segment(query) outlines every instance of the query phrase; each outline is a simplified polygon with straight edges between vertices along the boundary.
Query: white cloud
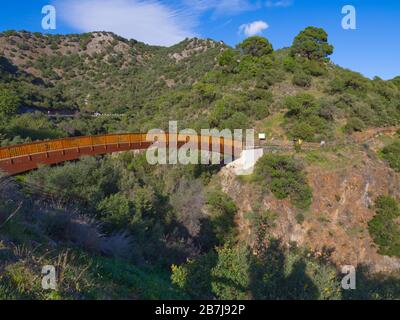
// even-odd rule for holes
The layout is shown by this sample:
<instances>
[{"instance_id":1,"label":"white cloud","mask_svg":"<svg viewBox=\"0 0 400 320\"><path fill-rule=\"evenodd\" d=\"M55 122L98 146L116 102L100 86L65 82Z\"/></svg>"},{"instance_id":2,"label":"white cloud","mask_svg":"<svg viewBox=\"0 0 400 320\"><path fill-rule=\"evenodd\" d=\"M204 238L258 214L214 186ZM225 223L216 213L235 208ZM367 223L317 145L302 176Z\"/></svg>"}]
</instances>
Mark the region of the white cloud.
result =
<instances>
[{"instance_id":1,"label":"white cloud","mask_svg":"<svg viewBox=\"0 0 400 320\"><path fill-rule=\"evenodd\" d=\"M176 10L165 4L159 1L125 0L55 0L57 12L61 19L71 26L82 32L99 31L110 31L126 38L139 40L152 45L164 45L168 46L180 42L185 38L195 36L193 30L195 26L195 21L190 16Z\"/></svg>"},{"instance_id":2,"label":"white cloud","mask_svg":"<svg viewBox=\"0 0 400 320\"><path fill-rule=\"evenodd\" d=\"M249 36L253 36L262 33L262 31L268 29L269 27L269 25L264 21L255 21L253 22L248 24L244 24L239 27L239 32L244 34L249 37Z\"/></svg>"},{"instance_id":3,"label":"white cloud","mask_svg":"<svg viewBox=\"0 0 400 320\"><path fill-rule=\"evenodd\" d=\"M255 3L249 0L183 0L183 3L187 6L192 10L200 12L211 11L213 12L215 16L229 16L238 14L249 11L255 10L260 8L260 4L258 1Z\"/></svg>"},{"instance_id":4,"label":"white cloud","mask_svg":"<svg viewBox=\"0 0 400 320\"><path fill-rule=\"evenodd\" d=\"M266 6L269 7L288 7L292 5L293 4L293 0L269 0L266 2Z\"/></svg>"}]
</instances>

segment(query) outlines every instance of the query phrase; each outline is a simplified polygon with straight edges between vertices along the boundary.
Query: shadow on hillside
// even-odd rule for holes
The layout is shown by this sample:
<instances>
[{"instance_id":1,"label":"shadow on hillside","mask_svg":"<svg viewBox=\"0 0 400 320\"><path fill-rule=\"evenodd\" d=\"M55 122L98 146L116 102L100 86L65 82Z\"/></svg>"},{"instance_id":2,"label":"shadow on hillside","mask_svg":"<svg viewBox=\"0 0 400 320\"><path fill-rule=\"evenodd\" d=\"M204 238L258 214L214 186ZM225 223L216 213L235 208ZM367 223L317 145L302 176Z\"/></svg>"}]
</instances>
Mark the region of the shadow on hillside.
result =
<instances>
[{"instance_id":1,"label":"shadow on hillside","mask_svg":"<svg viewBox=\"0 0 400 320\"><path fill-rule=\"evenodd\" d=\"M319 290L310 277L306 274L306 264L304 260L300 259L294 263L289 274L286 274L285 270L287 267L287 259L281 245L280 240L272 240L269 247L258 259L253 261L250 268L250 282L249 286L252 294L253 299L260 300L314 300L319 298Z\"/></svg>"}]
</instances>

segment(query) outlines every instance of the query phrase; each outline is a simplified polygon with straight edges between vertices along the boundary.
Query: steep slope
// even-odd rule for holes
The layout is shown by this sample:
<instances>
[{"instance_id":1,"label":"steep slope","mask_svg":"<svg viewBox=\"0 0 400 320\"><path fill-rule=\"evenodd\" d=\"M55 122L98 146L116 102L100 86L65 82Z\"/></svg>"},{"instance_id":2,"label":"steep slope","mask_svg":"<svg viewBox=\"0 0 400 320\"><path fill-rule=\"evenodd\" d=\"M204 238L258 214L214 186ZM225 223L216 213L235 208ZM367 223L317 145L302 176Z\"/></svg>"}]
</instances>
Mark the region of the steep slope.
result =
<instances>
[{"instance_id":1,"label":"steep slope","mask_svg":"<svg viewBox=\"0 0 400 320\"><path fill-rule=\"evenodd\" d=\"M372 272L392 272L400 269L400 258L384 256L378 253L378 248L372 239L368 229L368 223L375 215L374 205L377 198L382 195L389 195L400 200L400 176L374 153L380 149L382 144L377 137L367 144L368 149L351 145L334 150L316 151L306 152L294 156L305 165L308 182L313 191L313 200L311 206L306 210L297 208L287 200L280 200L257 184L240 181L228 170L224 169L220 175L221 183L225 192L234 199L240 210L238 221L243 239L254 247L254 232L245 216L250 212L258 212L269 211L276 213L276 218L264 241L267 243L270 236L282 239L288 247L292 243L309 248L313 252L320 256L327 255L336 265L339 269L345 265L361 265L368 266ZM377 149L372 151L374 146L378 145Z\"/></svg>"},{"instance_id":2,"label":"steep slope","mask_svg":"<svg viewBox=\"0 0 400 320\"><path fill-rule=\"evenodd\" d=\"M189 39L170 48L164 48L148 46L133 40L127 40L107 32L97 32L79 35L46 36L38 33L18 32L6 32L0 34L0 51L6 59L20 70L40 79L50 87L56 88L72 109L74 105L81 111L98 111L119 112L141 106L145 99L150 99L159 95L170 88L188 86L201 77L215 65L215 58L222 45L210 40Z\"/></svg>"}]
</instances>

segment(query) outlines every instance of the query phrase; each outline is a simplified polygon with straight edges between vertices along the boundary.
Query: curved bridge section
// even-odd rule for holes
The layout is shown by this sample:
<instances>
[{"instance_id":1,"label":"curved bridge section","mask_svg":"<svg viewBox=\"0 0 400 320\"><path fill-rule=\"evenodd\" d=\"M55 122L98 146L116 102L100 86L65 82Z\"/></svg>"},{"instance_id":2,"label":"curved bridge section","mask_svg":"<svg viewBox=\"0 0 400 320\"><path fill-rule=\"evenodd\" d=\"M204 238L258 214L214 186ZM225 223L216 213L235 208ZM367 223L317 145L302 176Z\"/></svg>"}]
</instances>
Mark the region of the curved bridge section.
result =
<instances>
[{"instance_id":1,"label":"curved bridge section","mask_svg":"<svg viewBox=\"0 0 400 320\"><path fill-rule=\"evenodd\" d=\"M4 171L6 174L13 175L29 171L38 168L39 165L46 164L50 165L78 159L83 156L91 156L131 150L143 150L149 148L156 141L168 147L180 147L190 141L196 145L198 150L211 151L217 151L221 154L231 156L234 158L240 156L242 145L241 141L234 140L221 137L192 135L170 134L157 134L127 133L125 134L113 134L94 136L75 137L30 143L0 148L0 171Z\"/></svg>"}]
</instances>

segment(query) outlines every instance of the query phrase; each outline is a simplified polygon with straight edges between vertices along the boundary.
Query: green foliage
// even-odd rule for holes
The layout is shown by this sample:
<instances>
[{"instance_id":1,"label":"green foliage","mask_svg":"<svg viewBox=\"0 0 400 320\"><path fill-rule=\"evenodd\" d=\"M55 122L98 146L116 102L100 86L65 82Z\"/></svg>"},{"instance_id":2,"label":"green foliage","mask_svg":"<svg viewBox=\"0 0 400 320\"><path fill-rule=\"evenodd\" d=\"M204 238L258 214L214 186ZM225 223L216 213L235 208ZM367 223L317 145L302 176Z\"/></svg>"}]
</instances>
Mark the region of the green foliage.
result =
<instances>
[{"instance_id":1,"label":"green foliage","mask_svg":"<svg viewBox=\"0 0 400 320\"><path fill-rule=\"evenodd\" d=\"M232 242L235 240L236 234L235 216L237 212L236 206L232 199L229 196L222 192L214 190L209 192L206 203L207 203L210 217L210 225L215 241L214 245L219 245L223 244L227 242ZM209 247L213 247L210 244Z\"/></svg>"},{"instance_id":2,"label":"green foliage","mask_svg":"<svg viewBox=\"0 0 400 320\"><path fill-rule=\"evenodd\" d=\"M180 266L172 265L171 270L172 268L171 280L174 285L188 294L192 299L213 299L214 294L213 294L211 285L212 281L211 276L211 270L215 265L218 258L216 253L212 251L208 253L197 257L196 260L190 260L185 264Z\"/></svg>"},{"instance_id":3,"label":"green foliage","mask_svg":"<svg viewBox=\"0 0 400 320\"><path fill-rule=\"evenodd\" d=\"M238 62L237 63L238 57L234 50L229 48L223 51L218 58L219 65L226 71L228 72L232 72L237 68Z\"/></svg>"},{"instance_id":4,"label":"green foliage","mask_svg":"<svg viewBox=\"0 0 400 320\"><path fill-rule=\"evenodd\" d=\"M289 72L295 73L293 72L295 72L297 68L297 64L295 59L293 57L289 56L285 56L282 61L284 69Z\"/></svg>"},{"instance_id":5,"label":"green foliage","mask_svg":"<svg viewBox=\"0 0 400 320\"><path fill-rule=\"evenodd\" d=\"M400 216L400 205L395 199L388 196L382 196L377 199L375 204L376 214L373 219L369 222L368 227L369 232L374 241L379 247L379 254L400 257L400 229L396 221Z\"/></svg>"},{"instance_id":6,"label":"green foliage","mask_svg":"<svg viewBox=\"0 0 400 320\"><path fill-rule=\"evenodd\" d=\"M311 86L312 82L312 77L303 72L296 72L293 77L293 81L292 79L293 84L298 86L307 88Z\"/></svg>"},{"instance_id":7,"label":"green foliage","mask_svg":"<svg viewBox=\"0 0 400 320\"><path fill-rule=\"evenodd\" d=\"M24 139L29 138L30 140L34 140L38 139L42 140L47 139L54 139L64 137L67 135L65 132L59 129L44 115L38 112L31 114L27 113L20 116L11 118L7 124L6 129L7 136L14 137L14 138L18 136Z\"/></svg>"},{"instance_id":8,"label":"green foliage","mask_svg":"<svg viewBox=\"0 0 400 320\"><path fill-rule=\"evenodd\" d=\"M134 297L138 299L185 299L189 297L174 288L168 280L168 275L147 267L137 267L126 261L104 257L89 255L76 250L49 250L45 251L18 245L10 257L2 261L6 266L0 276L0 299L57 300L86 299L90 300L99 299L130 299ZM57 287L55 291L42 289L40 273L44 263L56 266L60 276L57 282ZM16 262L12 260L21 260Z\"/></svg>"},{"instance_id":9,"label":"green foliage","mask_svg":"<svg viewBox=\"0 0 400 320\"><path fill-rule=\"evenodd\" d=\"M298 56L307 58L311 60L315 60L322 61L327 60L329 55L333 54L333 46L328 43L328 35L323 29L314 27L308 27L299 33L294 40L291 50L291 54L294 56Z\"/></svg>"},{"instance_id":10,"label":"green foliage","mask_svg":"<svg viewBox=\"0 0 400 320\"><path fill-rule=\"evenodd\" d=\"M54 167L44 167L19 178L40 187L29 189L32 196L24 194L24 208L0 232L0 298L60 299L186 299L338 299L341 295L336 270L326 260L313 258L312 253L295 248L284 250L269 237L278 215L254 206L246 216L251 230L248 238L251 248L238 245L238 226L234 223L237 211L234 201L225 194L208 187L219 167L189 166L150 166L144 156L125 154L87 159ZM3 41L14 41L21 52L32 57L24 66L15 66L5 57L0 57L0 96L7 110L7 121L0 125L0 138L3 145L16 144L38 139L122 131L145 131L156 126L165 129L170 119L178 119L181 127L206 128L247 128L271 114L273 122L280 107L287 112L282 125L288 138L318 141L333 138L338 120L346 122L347 133L368 127L400 124L400 79L387 81L377 78L370 80L358 74L326 62L332 50L324 30L309 27L296 37L292 48L275 51L266 38L254 37L244 40L236 50L208 40L188 39L170 48L154 47L106 33L111 41L101 40L99 51L93 54L86 51L94 35L42 35L11 31L0 34ZM310 206L312 194L302 167L292 157L267 155L257 165L253 179L280 199L288 198L299 210L294 212L297 223L304 223L304 210ZM370 224L374 240L385 254L398 255L399 248L396 206L389 201L377 204L377 214ZM41 267L36 262L56 263L61 259L46 252L61 252L65 247L83 251L71 258L60 290L52 294L41 290L38 275ZM343 293L346 297L379 298L398 298L400 285L397 279L365 278L362 272L357 292ZM21 195L16 188L8 191L0 190L0 225L18 207ZM38 254L43 249L44 258L29 252L22 256L12 253L11 243L28 245L39 242ZM392 144L381 153L392 167L399 171L399 144ZM72 119L47 117L47 110L63 113L68 111L79 112ZM120 113L119 117L92 117L84 112ZM303 93L287 97L290 92L302 91L312 85L312 95ZM29 48L46 48L47 55L38 55ZM171 287L169 269L171 265L175 289ZM13 46L6 57L12 57L18 52ZM29 74L30 67L36 69L37 78ZM17 115L15 104L19 109L27 114ZM129 255L120 254L128 249Z\"/></svg>"},{"instance_id":11,"label":"green foliage","mask_svg":"<svg viewBox=\"0 0 400 320\"><path fill-rule=\"evenodd\" d=\"M173 283L194 299L227 299L231 300L244 299L297 299L301 300L314 299L341 299L340 283L335 268L314 258L307 252L295 249L285 252L276 240L273 240L267 250L256 256L243 246L227 247L219 248L184 264L180 266L173 265L171 278Z\"/></svg>"},{"instance_id":12,"label":"green foliage","mask_svg":"<svg viewBox=\"0 0 400 320\"><path fill-rule=\"evenodd\" d=\"M288 110L288 115L291 116L295 116L300 117L304 115L307 115L315 113L318 109L318 106L315 99L312 95L305 93L301 93L295 96L287 96L284 102L285 106Z\"/></svg>"},{"instance_id":13,"label":"green foliage","mask_svg":"<svg viewBox=\"0 0 400 320\"><path fill-rule=\"evenodd\" d=\"M289 197L295 206L302 209L308 208L311 204L312 198L312 190L307 184L306 178L300 165L291 158L286 156L266 154L257 162L254 173L254 179L266 187L279 199L284 199Z\"/></svg>"},{"instance_id":14,"label":"green foliage","mask_svg":"<svg viewBox=\"0 0 400 320\"><path fill-rule=\"evenodd\" d=\"M395 77L395 78L391 80L396 86L400 87L400 76L399 76Z\"/></svg>"},{"instance_id":15,"label":"green foliage","mask_svg":"<svg viewBox=\"0 0 400 320\"><path fill-rule=\"evenodd\" d=\"M250 55L254 57L261 57L265 55L271 54L273 52L273 48L271 44L266 38L258 36L254 36L246 39L241 43L237 45L237 48L245 55Z\"/></svg>"},{"instance_id":16,"label":"green foliage","mask_svg":"<svg viewBox=\"0 0 400 320\"><path fill-rule=\"evenodd\" d=\"M217 249L206 254L181 266L172 265L172 274L171 278L173 283L186 292L194 299L212 299L214 298L226 300L240 300L249 298L247 288L249 285L249 253L247 249L241 246L233 248L226 246Z\"/></svg>"},{"instance_id":17,"label":"green foliage","mask_svg":"<svg viewBox=\"0 0 400 320\"><path fill-rule=\"evenodd\" d=\"M218 257L218 260L215 266L211 271L211 278L216 280L211 283L212 291L219 299L226 300L243 300L249 298L249 294L246 289L249 285L249 263L250 255L248 249L242 246L233 249L225 246L221 248L216 249Z\"/></svg>"},{"instance_id":18,"label":"green foliage","mask_svg":"<svg viewBox=\"0 0 400 320\"><path fill-rule=\"evenodd\" d=\"M316 133L316 132L315 128L310 125L309 123L302 121L297 121L293 126L290 131L291 136L298 139L299 138L306 141L311 141L313 140Z\"/></svg>"},{"instance_id":19,"label":"green foliage","mask_svg":"<svg viewBox=\"0 0 400 320\"><path fill-rule=\"evenodd\" d=\"M295 218L296 218L296 222L301 225L301 223L302 225L305 219L304 214L300 213L298 213Z\"/></svg>"},{"instance_id":20,"label":"green foliage","mask_svg":"<svg viewBox=\"0 0 400 320\"><path fill-rule=\"evenodd\" d=\"M367 79L360 74L353 72L345 71L340 74L333 79L330 84L330 89L329 89L331 93L339 93L348 92L354 94L365 94L368 88L368 83Z\"/></svg>"},{"instance_id":21,"label":"green foliage","mask_svg":"<svg viewBox=\"0 0 400 320\"><path fill-rule=\"evenodd\" d=\"M305 73L315 77L319 77L327 74L327 71L325 66L322 62L314 60L305 60L303 61L302 61L301 65Z\"/></svg>"},{"instance_id":22,"label":"green foliage","mask_svg":"<svg viewBox=\"0 0 400 320\"><path fill-rule=\"evenodd\" d=\"M132 218L130 204L128 199L122 194L113 194L103 200L98 204L97 209L101 212L103 217L102 220L107 223L111 224L112 228L121 229L126 226L130 223Z\"/></svg>"},{"instance_id":23,"label":"green foliage","mask_svg":"<svg viewBox=\"0 0 400 320\"><path fill-rule=\"evenodd\" d=\"M165 128L169 119L179 119L183 127L219 127L237 128L251 127L256 120L262 120L278 109L282 90L293 91L290 82L302 88L309 88L312 83L315 96L330 96L316 99L314 117L308 118L307 114L287 118L285 128L289 138L302 138L312 141L334 138L333 121L340 118L359 118L368 126L384 126L400 124L399 101L399 88L395 79L387 82L377 78L372 81L356 73L325 63L323 59L306 58L293 53L295 47L273 51L267 39L260 37L249 37L234 50L220 43L198 39L188 39L170 48L153 47L134 41L128 41L109 33L105 33L111 40L100 40L101 50L92 54L84 50L95 34L46 36L30 35L29 47L44 45L50 52L47 56L33 54L30 63L40 76L36 79L24 71L27 67L17 67L4 57L0 58L0 82L18 98L23 108L34 108L42 112L51 109L62 113L68 110L80 112L81 116L75 119L52 119L52 128L57 127L69 135L88 134L122 131L144 131L156 127ZM310 27L303 31L295 42L301 48L311 40L317 57L328 46L323 30ZM44 130L38 134L30 129L21 134L9 130L6 138L9 142L16 136L33 139L61 135ZM85 112L119 113L121 117L95 119L85 116ZM328 100L329 118L320 113L326 111L322 105L322 99ZM60 55L58 50L50 51L52 43L66 50L66 54ZM255 98L248 92L261 90L269 94ZM12 37L26 38L29 34L14 32ZM120 42L122 51L127 50L126 54L114 49ZM82 50L77 52L72 48L82 44ZM225 105L219 105L222 99Z\"/></svg>"},{"instance_id":24,"label":"green foliage","mask_svg":"<svg viewBox=\"0 0 400 320\"><path fill-rule=\"evenodd\" d=\"M357 132L361 132L365 127L365 126L364 122L360 119L355 117L348 119L347 123L344 128L347 133Z\"/></svg>"},{"instance_id":25,"label":"green foliage","mask_svg":"<svg viewBox=\"0 0 400 320\"><path fill-rule=\"evenodd\" d=\"M290 136L295 139L299 139L300 138L306 141L317 141L326 137L329 133L331 125L327 119L333 120L333 116L329 115L328 109L324 106L323 101L317 101L312 95L305 93L301 93L295 96L289 96L284 100L284 104L288 111L286 115L289 121L287 125Z\"/></svg>"},{"instance_id":26,"label":"green foliage","mask_svg":"<svg viewBox=\"0 0 400 320\"><path fill-rule=\"evenodd\" d=\"M396 141L382 149L384 150L381 152L384 159L388 161L390 167L399 172L400 172L400 141Z\"/></svg>"}]
</instances>

